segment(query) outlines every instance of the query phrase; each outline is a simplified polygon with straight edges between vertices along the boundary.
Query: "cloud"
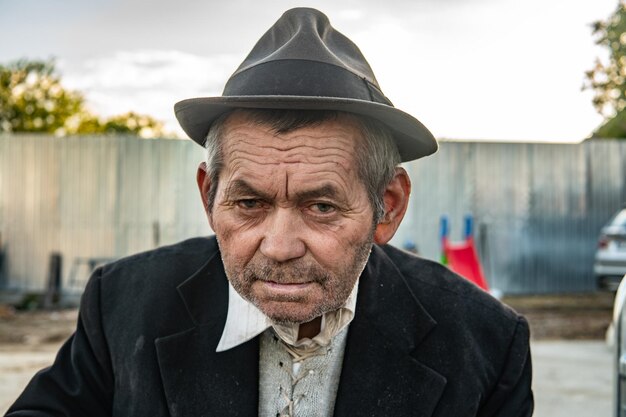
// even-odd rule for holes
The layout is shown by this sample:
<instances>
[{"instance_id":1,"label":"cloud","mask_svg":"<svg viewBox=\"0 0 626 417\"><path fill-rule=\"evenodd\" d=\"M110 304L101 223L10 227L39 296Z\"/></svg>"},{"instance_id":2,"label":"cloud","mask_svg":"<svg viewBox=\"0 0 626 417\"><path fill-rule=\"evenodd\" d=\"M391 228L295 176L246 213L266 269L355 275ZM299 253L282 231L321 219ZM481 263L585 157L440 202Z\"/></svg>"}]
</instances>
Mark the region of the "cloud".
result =
<instances>
[{"instance_id":1,"label":"cloud","mask_svg":"<svg viewBox=\"0 0 626 417\"><path fill-rule=\"evenodd\" d=\"M597 0L593 2L571 2L560 0L553 2L504 0L446 1L427 0L421 1L400 0L392 5L371 0L319 0L315 5L327 14L335 26L359 46L372 66L383 90L397 106L420 119L439 137L497 139L579 139L585 137L600 121L591 104L589 92L579 92L583 77L597 53L588 25L593 20L606 17L615 6L615 0ZM20 51L57 39L55 52L67 60L65 66L59 66L67 86L84 91L92 109L99 114L110 115L131 110L152 115L166 122L169 129L178 129L171 106L179 100L192 97L220 95L225 82L258 38L294 0L261 3L245 0L212 4L195 0L183 7L164 0L154 2L113 0L120 7L104 6L73 20L76 26L63 27L66 39L52 33L32 44L23 45L26 36L20 38ZM28 20L13 18L17 23Z\"/></svg>"},{"instance_id":2,"label":"cloud","mask_svg":"<svg viewBox=\"0 0 626 417\"><path fill-rule=\"evenodd\" d=\"M241 57L227 54L220 54L206 57L178 51L146 50L137 51L120 51L110 55L93 58L76 65L67 62L63 63L64 84L69 88L78 90L84 93L90 108L96 113L105 117L130 111L150 115L165 122L167 129L181 133L172 110L174 103L182 99L201 96L213 96L220 95L225 82L238 65Z\"/></svg>"}]
</instances>

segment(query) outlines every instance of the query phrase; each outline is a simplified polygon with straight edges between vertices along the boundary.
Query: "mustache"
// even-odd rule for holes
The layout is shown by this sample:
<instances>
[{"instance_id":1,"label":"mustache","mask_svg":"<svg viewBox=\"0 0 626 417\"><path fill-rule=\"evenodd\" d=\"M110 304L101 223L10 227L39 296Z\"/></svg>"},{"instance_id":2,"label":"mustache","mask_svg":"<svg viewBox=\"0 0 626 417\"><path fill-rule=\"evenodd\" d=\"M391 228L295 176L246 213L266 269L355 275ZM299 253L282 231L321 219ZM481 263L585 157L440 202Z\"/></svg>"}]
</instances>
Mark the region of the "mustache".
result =
<instances>
[{"instance_id":1,"label":"mustache","mask_svg":"<svg viewBox=\"0 0 626 417\"><path fill-rule=\"evenodd\" d=\"M248 264L243 271L243 277L246 282L251 283L258 280L275 282L281 284L294 284L310 282L314 282L318 283L322 286L328 282L331 277L325 270L318 265L310 262L292 261L285 263L280 263L267 260L263 260Z\"/></svg>"}]
</instances>

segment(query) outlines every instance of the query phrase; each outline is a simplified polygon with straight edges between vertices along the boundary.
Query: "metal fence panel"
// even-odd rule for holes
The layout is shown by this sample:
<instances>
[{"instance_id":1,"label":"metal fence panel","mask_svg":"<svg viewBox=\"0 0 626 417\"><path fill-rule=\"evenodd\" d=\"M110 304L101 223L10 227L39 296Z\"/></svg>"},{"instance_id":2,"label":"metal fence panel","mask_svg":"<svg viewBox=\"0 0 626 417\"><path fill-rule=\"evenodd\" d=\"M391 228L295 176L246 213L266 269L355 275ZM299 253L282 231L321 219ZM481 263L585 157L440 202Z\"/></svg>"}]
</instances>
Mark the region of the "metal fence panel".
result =
<instances>
[{"instance_id":1,"label":"metal fence panel","mask_svg":"<svg viewBox=\"0 0 626 417\"><path fill-rule=\"evenodd\" d=\"M478 143L458 142L442 142L438 153L431 157L406 164L413 180L413 191L408 217L393 242L399 247L410 240L416 243L422 255L434 259L441 257L438 227L440 217L445 214L451 218L453 240L461 239L463 217L468 213L475 218L476 239L484 269L491 286L507 293L546 293L587 291L595 289L592 267L599 230L626 200L626 141L612 140L592 140L579 144Z\"/></svg>"},{"instance_id":2,"label":"metal fence panel","mask_svg":"<svg viewBox=\"0 0 626 417\"><path fill-rule=\"evenodd\" d=\"M594 289L592 266L598 230L626 199L626 141L594 140L576 145L509 143L442 142L438 154L406 165L414 185L406 218L392 243L401 247L409 240L415 242L423 256L438 260L440 253L438 231L440 215L447 214L451 220L453 241L461 238L463 217L468 213L475 217L475 235L484 269L491 286L507 293L539 293L585 291ZM87 274L86 268L75 270L81 260L120 257L187 238L210 233L195 185L195 170L204 156L202 149L190 141L166 140L139 140L135 138L102 136L57 138L37 135L2 135L0 139L0 243L6 253L0 289L40 290L44 287L49 256L53 252L62 253L64 282L80 289ZM80 280L69 283L71 275Z\"/></svg>"},{"instance_id":3,"label":"metal fence panel","mask_svg":"<svg viewBox=\"0 0 626 417\"><path fill-rule=\"evenodd\" d=\"M89 270L87 260L114 259L194 236L205 235L210 232L195 185L195 174L198 163L204 159L203 150L190 141L168 140L139 140L135 138L103 136L58 138L39 135L0 135L0 231L5 258L0 288L27 291L45 288L48 260L51 253L58 252L63 255L63 284L81 290Z\"/></svg>"}]
</instances>

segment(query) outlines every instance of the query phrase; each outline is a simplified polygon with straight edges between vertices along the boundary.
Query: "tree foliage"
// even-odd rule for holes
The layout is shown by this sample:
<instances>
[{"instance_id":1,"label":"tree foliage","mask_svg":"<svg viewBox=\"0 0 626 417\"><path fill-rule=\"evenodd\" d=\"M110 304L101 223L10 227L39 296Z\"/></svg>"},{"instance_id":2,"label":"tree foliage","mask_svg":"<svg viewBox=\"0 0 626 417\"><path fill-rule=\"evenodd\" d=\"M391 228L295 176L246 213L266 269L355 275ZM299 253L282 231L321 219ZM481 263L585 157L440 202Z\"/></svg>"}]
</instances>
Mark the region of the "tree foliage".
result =
<instances>
[{"instance_id":1,"label":"tree foliage","mask_svg":"<svg viewBox=\"0 0 626 417\"><path fill-rule=\"evenodd\" d=\"M618 5L614 12L604 21L597 21L592 24L592 31L596 44L608 49L609 54L607 63L597 58L593 67L585 73L586 81L584 87L594 91L593 104L597 111L605 117L611 117L626 108L626 4L624 0L620 0Z\"/></svg>"},{"instance_id":2,"label":"tree foliage","mask_svg":"<svg viewBox=\"0 0 626 417\"><path fill-rule=\"evenodd\" d=\"M593 132L592 137L597 138L626 138L626 109L620 111L613 117L607 120L599 127Z\"/></svg>"},{"instance_id":3,"label":"tree foliage","mask_svg":"<svg viewBox=\"0 0 626 417\"><path fill-rule=\"evenodd\" d=\"M59 77L55 73L53 63L40 61L19 61L5 66L0 64L0 126L4 131L19 132L54 132L63 128L67 119L71 116L80 112L84 104L84 98L78 93L66 90L61 85Z\"/></svg>"},{"instance_id":4,"label":"tree foliage","mask_svg":"<svg viewBox=\"0 0 626 417\"><path fill-rule=\"evenodd\" d=\"M0 132L33 132L52 133L57 135L76 134L99 134L106 133L131 134L143 137L155 137L164 136L163 124L152 117L131 112L104 119L98 117L87 110L84 96L79 92L68 90L62 86L60 76L56 73L54 61L35 61L21 60L7 65L0 65Z\"/></svg>"}]
</instances>

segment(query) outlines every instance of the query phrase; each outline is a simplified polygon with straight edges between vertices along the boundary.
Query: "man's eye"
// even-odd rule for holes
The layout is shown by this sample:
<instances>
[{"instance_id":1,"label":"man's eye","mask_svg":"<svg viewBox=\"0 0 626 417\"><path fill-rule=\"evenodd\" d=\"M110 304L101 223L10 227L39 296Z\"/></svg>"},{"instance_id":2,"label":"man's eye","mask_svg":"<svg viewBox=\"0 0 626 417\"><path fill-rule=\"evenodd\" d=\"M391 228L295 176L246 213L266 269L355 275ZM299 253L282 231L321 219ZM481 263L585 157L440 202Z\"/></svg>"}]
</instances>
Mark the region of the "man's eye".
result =
<instances>
[{"instance_id":1,"label":"man's eye","mask_svg":"<svg viewBox=\"0 0 626 417\"><path fill-rule=\"evenodd\" d=\"M336 208L332 205L324 203L316 203L311 206L313 210L319 213L326 214L333 212Z\"/></svg>"},{"instance_id":2,"label":"man's eye","mask_svg":"<svg viewBox=\"0 0 626 417\"><path fill-rule=\"evenodd\" d=\"M261 207L261 203L257 200L253 199L242 199L244 200L239 200L237 203L238 206L245 209L255 209Z\"/></svg>"}]
</instances>

